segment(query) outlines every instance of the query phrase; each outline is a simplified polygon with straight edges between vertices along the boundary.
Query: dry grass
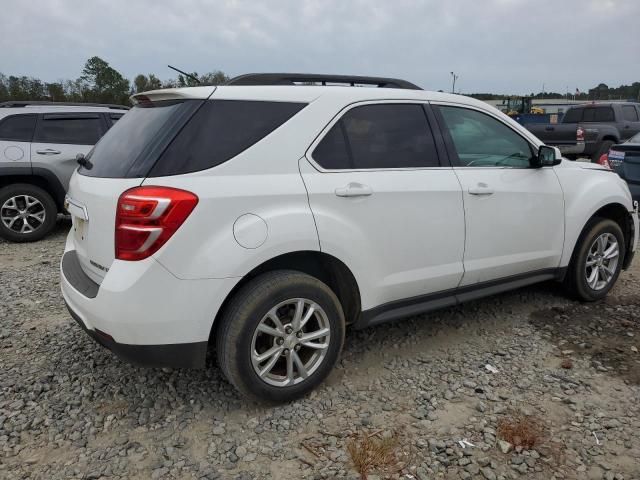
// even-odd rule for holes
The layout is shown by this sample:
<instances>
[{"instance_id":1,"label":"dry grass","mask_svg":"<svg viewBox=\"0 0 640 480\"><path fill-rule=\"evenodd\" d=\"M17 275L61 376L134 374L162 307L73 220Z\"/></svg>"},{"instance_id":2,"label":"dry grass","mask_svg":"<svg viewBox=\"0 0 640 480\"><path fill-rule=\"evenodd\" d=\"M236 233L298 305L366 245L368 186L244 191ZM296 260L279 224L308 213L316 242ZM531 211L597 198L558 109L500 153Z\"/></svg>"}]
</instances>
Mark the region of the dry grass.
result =
<instances>
[{"instance_id":1,"label":"dry grass","mask_svg":"<svg viewBox=\"0 0 640 480\"><path fill-rule=\"evenodd\" d=\"M573 362L571 358L564 358L560 364L561 368L565 369L569 369L573 368Z\"/></svg>"},{"instance_id":2,"label":"dry grass","mask_svg":"<svg viewBox=\"0 0 640 480\"><path fill-rule=\"evenodd\" d=\"M384 474L390 474L399 472L403 468L400 450L400 442L398 436L395 434L389 437L381 437L377 434L362 433L350 439L347 445L347 449L355 468L360 475L361 480L367 480L369 474L374 472Z\"/></svg>"},{"instance_id":3,"label":"dry grass","mask_svg":"<svg viewBox=\"0 0 640 480\"><path fill-rule=\"evenodd\" d=\"M543 422L538 418L531 416L527 416L521 413L514 413L500 420L497 428L498 437L510 443L516 447L519 446L526 449L531 449L543 442L545 434L545 430Z\"/></svg>"}]
</instances>

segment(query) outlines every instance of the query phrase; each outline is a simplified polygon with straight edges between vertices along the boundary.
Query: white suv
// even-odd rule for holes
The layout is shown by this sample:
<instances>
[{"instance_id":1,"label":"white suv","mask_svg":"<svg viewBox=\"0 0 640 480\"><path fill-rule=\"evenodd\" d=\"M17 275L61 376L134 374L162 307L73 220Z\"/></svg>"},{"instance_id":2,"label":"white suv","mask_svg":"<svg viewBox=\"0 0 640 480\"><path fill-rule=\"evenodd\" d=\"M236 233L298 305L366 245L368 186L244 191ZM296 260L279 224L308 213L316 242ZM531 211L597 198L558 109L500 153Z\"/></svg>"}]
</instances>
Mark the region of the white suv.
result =
<instances>
[{"instance_id":1,"label":"white suv","mask_svg":"<svg viewBox=\"0 0 640 480\"><path fill-rule=\"evenodd\" d=\"M461 96L423 91L405 81L379 78L259 74L235 78L226 86L153 91L132 97L136 105L105 135L72 178L66 205L74 220L61 263L62 292L73 318L96 340L124 359L146 365L202 367L209 348L214 349L226 378L243 393L262 400L281 401L300 396L322 382L342 351L346 325L361 328L546 280L562 280L579 299L590 301L603 298L632 259L638 236L638 216L625 181L599 165L566 161L506 115L482 102Z\"/></svg>"}]
</instances>

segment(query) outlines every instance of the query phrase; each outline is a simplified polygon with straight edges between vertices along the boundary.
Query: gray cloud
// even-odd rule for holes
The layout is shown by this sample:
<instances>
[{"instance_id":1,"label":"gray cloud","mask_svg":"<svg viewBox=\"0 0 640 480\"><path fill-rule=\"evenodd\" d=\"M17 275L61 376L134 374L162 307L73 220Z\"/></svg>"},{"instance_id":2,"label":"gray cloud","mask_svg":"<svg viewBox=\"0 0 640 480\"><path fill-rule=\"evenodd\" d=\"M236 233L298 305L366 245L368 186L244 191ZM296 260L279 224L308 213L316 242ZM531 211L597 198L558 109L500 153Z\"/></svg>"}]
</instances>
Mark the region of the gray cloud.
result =
<instances>
[{"instance_id":1,"label":"gray cloud","mask_svg":"<svg viewBox=\"0 0 640 480\"><path fill-rule=\"evenodd\" d=\"M77 77L87 57L98 55L131 79L137 73L157 73L162 79L174 76L166 67L167 62L185 69L203 72L220 69L231 75L257 71L288 71L395 76L407 79L429 89L450 89L450 70L459 74L459 87L466 92L484 91L526 93L542 89L560 91L589 88L602 81L612 86L640 80L640 65L638 61L640 2L628 0L426 0L422 1L334 0L283 0L279 1L201 0L91 0L3 0L0 21L0 73L30 75L49 80Z\"/></svg>"}]
</instances>

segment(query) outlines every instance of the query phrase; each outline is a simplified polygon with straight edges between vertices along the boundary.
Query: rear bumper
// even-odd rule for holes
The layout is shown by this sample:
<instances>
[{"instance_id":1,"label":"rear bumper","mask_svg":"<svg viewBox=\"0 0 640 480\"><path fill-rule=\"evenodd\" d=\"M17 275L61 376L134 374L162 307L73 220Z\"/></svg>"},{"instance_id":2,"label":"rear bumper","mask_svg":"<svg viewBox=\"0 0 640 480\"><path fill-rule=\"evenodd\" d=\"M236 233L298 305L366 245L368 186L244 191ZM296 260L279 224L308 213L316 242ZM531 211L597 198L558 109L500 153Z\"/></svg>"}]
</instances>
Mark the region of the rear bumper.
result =
<instances>
[{"instance_id":1,"label":"rear bumper","mask_svg":"<svg viewBox=\"0 0 640 480\"><path fill-rule=\"evenodd\" d=\"M67 303L66 306L71 316L89 336L99 344L111 351L118 357L123 360L136 365L151 367L196 368L202 368L205 363L208 341L180 344L150 345L132 345L115 342L111 336L97 329L88 329L79 316Z\"/></svg>"},{"instance_id":2,"label":"rear bumper","mask_svg":"<svg viewBox=\"0 0 640 480\"><path fill-rule=\"evenodd\" d=\"M78 263L72 241L68 245L61 263L61 288L63 296L71 315L91 337L123 359L137 364L151 366L196 367L204 365L207 347L214 319L223 302L237 281L235 278L223 279L181 280L174 276L155 260L151 258L138 262L114 261L100 285L92 281L83 271Z\"/></svg>"}]
</instances>

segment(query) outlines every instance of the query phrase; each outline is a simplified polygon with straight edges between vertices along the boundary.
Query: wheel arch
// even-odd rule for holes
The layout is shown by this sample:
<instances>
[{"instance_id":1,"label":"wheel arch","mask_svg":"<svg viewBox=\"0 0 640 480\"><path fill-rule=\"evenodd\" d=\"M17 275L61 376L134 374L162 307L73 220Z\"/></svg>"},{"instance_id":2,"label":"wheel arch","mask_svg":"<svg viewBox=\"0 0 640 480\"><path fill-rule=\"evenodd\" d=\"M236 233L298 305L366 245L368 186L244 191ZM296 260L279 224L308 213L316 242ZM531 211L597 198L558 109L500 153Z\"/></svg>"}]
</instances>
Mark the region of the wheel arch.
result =
<instances>
[{"instance_id":1,"label":"wheel arch","mask_svg":"<svg viewBox=\"0 0 640 480\"><path fill-rule=\"evenodd\" d=\"M32 169L37 171L31 172L32 168L27 168L26 171L5 172L0 168L0 188L19 183L30 184L43 189L53 198L59 212L64 211L64 204L65 190L58 179L54 174L43 169Z\"/></svg>"},{"instance_id":2,"label":"wheel arch","mask_svg":"<svg viewBox=\"0 0 640 480\"><path fill-rule=\"evenodd\" d=\"M226 297L217 313L212 326L210 340L214 338L218 327L223 322L219 321L231 299L246 283L264 273L279 270L293 270L308 274L324 282L336 295L342 306L348 324L354 323L358 318L361 312L360 290L354 275L348 267L339 259L329 254L317 251L297 251L280 255L270 259L257 266L244 276L233 288Z\"/></svg>"},{"instance_id":3,"label":"wheel arch","mask_svg":"<svg viewBox=\"0 0 640 480\"><path fill-rule=\"evenodd\" d=\"M629 254L634 238L634 226L632 217L627 208L620 203L612 202L601 207L591 214L584 224L573 246L569 265L573 261L582 239L586 233L591 222L595 218L600 218L609 219L617 223L620 227L623 233L625 241L625 257L622 264L625 270L628 266L628 260L631 258Z\"/></svg>"}]
</instances>

